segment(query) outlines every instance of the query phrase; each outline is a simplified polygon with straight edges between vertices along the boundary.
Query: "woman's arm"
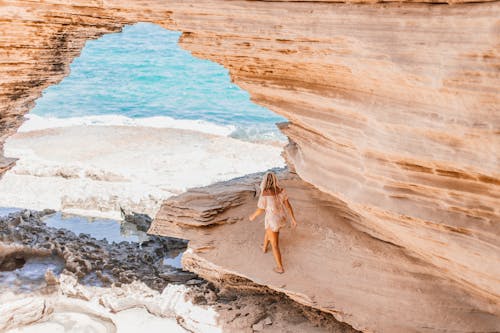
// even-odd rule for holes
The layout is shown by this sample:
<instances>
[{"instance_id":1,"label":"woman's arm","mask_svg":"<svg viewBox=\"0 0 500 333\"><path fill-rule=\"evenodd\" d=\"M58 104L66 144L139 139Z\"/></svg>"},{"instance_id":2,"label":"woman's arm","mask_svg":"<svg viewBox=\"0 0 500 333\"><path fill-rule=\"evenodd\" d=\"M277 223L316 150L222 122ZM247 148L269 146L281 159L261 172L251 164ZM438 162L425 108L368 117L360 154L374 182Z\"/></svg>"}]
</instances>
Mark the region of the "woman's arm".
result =
<instances>
[{"instance_id":1,"label":"woman's arm","mask_svg":"<svg viewBox=\"0 0 500 333\"><path fill-rule=\"evenodd\" d=\"M249 220L252 221L258 216L266 210L259 208L258 208L257 209L253 214L249 216Z\"/></svg>"},{"instance_id":2,"label":"woman's arm","mask_svg":"<svg viewBox=\"0 0 500 333\"><path fill-rule=\"evenodd\" d=\"M288 199L285 200L285 205L287 208L289 212L291 217L292 217L292 227L296 227L297 223L295 217L292 207Z\"/></svg>"}]
</instances>

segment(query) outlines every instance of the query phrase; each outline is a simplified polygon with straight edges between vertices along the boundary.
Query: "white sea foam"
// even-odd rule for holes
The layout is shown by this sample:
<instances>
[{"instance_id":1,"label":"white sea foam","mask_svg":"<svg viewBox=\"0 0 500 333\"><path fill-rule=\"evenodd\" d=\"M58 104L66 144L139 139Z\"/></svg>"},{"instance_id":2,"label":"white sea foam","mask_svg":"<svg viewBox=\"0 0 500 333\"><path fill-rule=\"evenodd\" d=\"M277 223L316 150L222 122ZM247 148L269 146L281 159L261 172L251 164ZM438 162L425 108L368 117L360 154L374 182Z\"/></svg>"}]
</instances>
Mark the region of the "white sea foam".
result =
<instances>
[{"instance_id":1,"label":"white sea foam","mask_svg":"<svg viewBox=\"0 0 500 333\"><path fill-rule=\"evenodd\" d=\"M229 125L225 126L216 124L202 120L176 119L166 116L158 116L142 118L132 118L121 115L112 114L108 115L99 115L76 117L63 118L45 117L33 114L29 114L25 116L29 119L19 128L18 132L26 132L52 128L80 126L120 126L143 127L180 129L191 130L203 133L224 136L228 136L236 130L235 126Z\"/></svg>"}]
</instances>

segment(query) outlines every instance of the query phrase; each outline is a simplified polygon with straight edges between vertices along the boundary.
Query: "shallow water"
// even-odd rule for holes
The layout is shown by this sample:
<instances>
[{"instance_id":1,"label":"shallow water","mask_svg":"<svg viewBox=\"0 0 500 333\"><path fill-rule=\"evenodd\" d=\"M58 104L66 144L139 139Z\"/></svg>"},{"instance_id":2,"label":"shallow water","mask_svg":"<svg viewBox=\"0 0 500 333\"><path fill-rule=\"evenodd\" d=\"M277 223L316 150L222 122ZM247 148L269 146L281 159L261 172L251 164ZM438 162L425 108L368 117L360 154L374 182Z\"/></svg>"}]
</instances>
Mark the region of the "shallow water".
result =
<instances>
[{"instance_id":1,"label":"shallow water","mask_svg":"<svg viewBox=\"0 0 500 333\"><path fill-rule=\"evenodd\" d=\"M5 217L12 213L18 212L23 210L22 208L6 207L0 207L0 217Z\"/></svg>"},{"instance_id":2,"label":"shallow water","mask_svg":"<svg viewBox=\"0 0 500 333\"><path fill-rule=\"evenodd\" d=\"M170 267L182 269L181 259L184 252L180 252L179 254L172 258L164 258L163 263L163 265L172 266Z\"/></svg>"},{"instance_id":3,"label":"shallow water","mask_svg":"<svg viewBox=\"0 0 500 333\"><path fill-rule=\"evenodd\" d=\"M56 212L41 218L47 225L54 228L63 228L72 231L77 235L82 234L87 234L99 240L105 239L109 242L140 242L148 240L149 236L144 232L138 230L134 224L119 220L98 218ZM27 258L25 263L19 268L12 271L0 271L0 289L9 290L19 292L29 292L37 290L46 286L45 279L45 272L50 269L56 276L60 274L64 268L64 261L60 258L56 256L51 256L47 257L37 257ZM165 257L161 264L165 267L158 267L164 274L183 275L181 261L183 251L176 249L171 251L169 256ZM106 287L93 271L81 279L81 284L95 286ZM5 217L12 213L18 212L23 210L22 208L4 207L0 207L0 217ZM101 274L111 276L112 274L108 271L103 271Z\"/></svg>"},{"instance_id":4,"label":"shallow water","mask_svg":"<svg viewBox=\"0 0 500 333\"><path fill-rule=\"evenodd\" d=\"M27 258L25 264L21 267L12 271L0 271L0 288L7 288L12 291L13 290L20 292L28 292L33 291L45 285L45 272L50 269L56 276L60 274L64 268L64 262L61 258L54 256L50 256L48 257L37 257Z\"/></svg>"},{"instance_id":5,"label":"shallow water","mask_svg":"<svg viewBox=\"0 0 500 333\"><path fill-rule=\"evenodd\" d=\"M56 213L43 217L42 219L48 226L56 228L64 228L73 232L78 236L80 233L87 234L97 239L105 239L109 242L119 242L123 241L134 242L141 242L148 239L147 233L137 230L136 226L127 222L110 219L96 218L56 212Z\"/></svg>"},{"instance_id":6,"label":"shallow water","mask_svg":"<svg viewBox=\"0 0 500 333\"><path fill-rule=\"evenodd\" d=\"M87 234L97 239L105 239L109 242L119 242L123 241L134 242L141 242L148 239L148 235L144 232L137 230L135 225L127 222L110 219L95 218L58 212L46 216L42 219L48 226L56 228L64 228L74 232L77 236L81 233ZM184 252L172 251L172 256L165 257L162 264L177 269L182 269L181 259ZM86 279L93 279L90 276Z\"/></svg>"}]
</instances>

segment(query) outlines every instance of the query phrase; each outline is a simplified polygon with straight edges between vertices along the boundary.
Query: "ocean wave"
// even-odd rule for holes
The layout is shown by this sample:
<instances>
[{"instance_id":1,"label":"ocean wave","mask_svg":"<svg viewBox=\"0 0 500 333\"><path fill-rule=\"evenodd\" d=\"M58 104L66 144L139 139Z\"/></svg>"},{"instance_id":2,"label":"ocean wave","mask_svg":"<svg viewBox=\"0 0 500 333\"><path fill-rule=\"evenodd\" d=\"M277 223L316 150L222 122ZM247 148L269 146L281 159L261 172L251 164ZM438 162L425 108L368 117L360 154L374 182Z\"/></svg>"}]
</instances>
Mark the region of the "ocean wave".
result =
<instances>
[{"instance_id":1,"label":"ocean wave","mask_svg":"<svg viewBox=\"0 0 500 333\"><path fill-rule=\"evenodd\" d=\"M63 118L49 117L45 117L33 114L29 114L25 116L28 118L19 129L18 132L27 132L52 128L79 126L124 126L141 127L164 128L182 129L195 131L208 134L212 134L222 136L228 136L236 130L236 127L232 125L222 125L216 124L202 120L176 119L166 116L158 116L142 118L132 118L121 115L112 114L108 115L99 115Z\"/></svg>"},{"instance_id":2,"label":"ocean wave","mask_svg":"<svg viewBox=\"0 0 500 333\"><path fill-rule=\"evenodd\" d=\"M238 126L229 136L238 140L254 142L259 143L279 143L283 144L287 142L287 137L279 131L279 129L273 124L249 124L244 126Z\"/></svg>"}]
</instances>

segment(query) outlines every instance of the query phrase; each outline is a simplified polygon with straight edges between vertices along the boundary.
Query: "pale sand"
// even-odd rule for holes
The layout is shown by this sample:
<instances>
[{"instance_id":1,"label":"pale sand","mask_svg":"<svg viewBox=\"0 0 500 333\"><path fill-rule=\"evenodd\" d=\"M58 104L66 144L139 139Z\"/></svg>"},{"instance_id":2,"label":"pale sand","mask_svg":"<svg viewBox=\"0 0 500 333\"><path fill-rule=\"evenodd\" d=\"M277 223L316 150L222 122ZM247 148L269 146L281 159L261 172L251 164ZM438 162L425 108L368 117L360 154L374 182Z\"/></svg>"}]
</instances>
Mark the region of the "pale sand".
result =
<instances>
[{"instance_id":1,"label":"pale sand","mask_svg":"<svg viewBox=\"0 0 500 333\"><path fill-rule=\"evenodd\" d=\"M118 218L120 207L154 215L163 200L190 187L207 185L216 181L225 180L277 166L283 166L284 162L280 154L283 147L239 141L232 138L179 129L113 126L77 126L39 130L19 133L11 137L5 145L5 156L19 158L15 167L5 174L0 181L0 206L24 207L34 209L50 208L63 211L88 215Z\"/></svg>"}]
</instances>

